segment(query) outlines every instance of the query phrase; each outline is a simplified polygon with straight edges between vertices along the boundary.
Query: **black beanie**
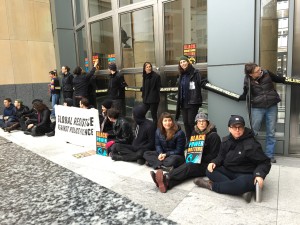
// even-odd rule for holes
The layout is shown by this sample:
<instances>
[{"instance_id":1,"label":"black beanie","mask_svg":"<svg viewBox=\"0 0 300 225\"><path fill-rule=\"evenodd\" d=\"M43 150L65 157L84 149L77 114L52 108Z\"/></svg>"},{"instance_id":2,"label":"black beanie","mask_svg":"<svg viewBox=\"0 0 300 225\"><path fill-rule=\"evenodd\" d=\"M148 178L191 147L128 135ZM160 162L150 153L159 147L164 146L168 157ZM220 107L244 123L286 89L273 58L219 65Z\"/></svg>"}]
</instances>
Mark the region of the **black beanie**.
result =
<instances>
[{"instance_id":1,"label":"black beanie","mask_svg":"<svg viewBox=\"0 0 300 225\"><path fill-rule=\"evenodd\" d=\"M112 106L112 102L113 104L112 100L107 100L109 99L105 100L102 102L102 104L106 109L110 109Z\"/></svg>"},{"instance_id":2,"label":"black beanie","mask_svg":"<svg viewBox=\"0 0 300 225\"><path fill-rule=\"evenodd\" d=\"M117 71L117 67L115 63L111 63L108 65L108 69L112 70L113 71Z\"/></svg>"}]
</instances>

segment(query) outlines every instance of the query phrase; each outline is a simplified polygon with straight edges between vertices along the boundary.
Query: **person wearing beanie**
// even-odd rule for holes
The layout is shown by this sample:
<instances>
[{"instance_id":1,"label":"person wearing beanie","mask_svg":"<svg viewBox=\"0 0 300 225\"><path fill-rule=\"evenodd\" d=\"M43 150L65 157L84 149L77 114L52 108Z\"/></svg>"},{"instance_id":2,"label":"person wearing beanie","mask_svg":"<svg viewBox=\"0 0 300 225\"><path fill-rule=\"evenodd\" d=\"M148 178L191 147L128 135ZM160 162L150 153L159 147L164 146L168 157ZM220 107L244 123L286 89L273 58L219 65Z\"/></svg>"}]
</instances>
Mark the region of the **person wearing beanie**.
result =
<instances>
[{"instance_id":1,"label":"person wearing beanie","mask_svg":"<svg viewBox=\"0 0 300 225\"><path fill-rule=\"evenodd\" d=\"M176 115L175 119L178 120L181 112L182 116L184 125L187 138L188 141L194 128L194 119L197 114L199 109L202 105L202 99L201 88L203 88L208 81L203 77L200 74L199 70L195 69L189 61L187 56L181 56L179 61L178 68L179 72L178 91L178 97L176 109Z\"/></svg>"},{"instance_id":2,"label":"person wearing beanie","mask_svg":"<svg viewBox=\"0 0 300 225\"><path fill-rule=\"evenodd\" d=\"M192 135L205 135L205 140L202 155L201 164L197 163L188 162L183 164L167 173L164 174L162 170L157 170L157 172L151 171L150 170L150 174L154 182L161 192L163 193L186 180L190 178L202 177L206 176L206 170L208 165L218 154L221 142L220 137L217 133L216 127L213 123L209 121L207 114L201 112L196 115L195 120L196 124L192 133Z\"/></svg>"},{"instance_id":3,"label":"person wearing beanie","mask_svg":"<svg viewBox=\"0 0 300 225\"><path fill-rule=\"evenodd\" d=\"M142 104L134 107L133 110L133 119L137 125L135 131L135 137L131 145L125 144L115 144L112 149L112 160L135 161L142 166L145 162L143 155L145 151L153 151L155 147L154 145L155 139L155 131L156 127L154 125L152 121L148 120L145 116L148 109Z\"/></svg>"},{"instance_id":4,"label":"person wearing beanie","mask_svg":"<svg viewBox=\"0 0 300 225\"><path fill-rule=\"evenodd\" d=\"M102 132L108 133L108 134L112 133L113 127L113 126L112 122L108 119L107 114L107 110L111 108L113 103L112 100L108 99L107 99L103 101L101 105L102 105L102 111L100 115L99 113L100 130Z\"/></svg>"},{"instance_id":5,"label":"person wearing beanie","mask_svg":"<svg viewBox=\"0 0 300 225\"><path fill-rule=\"evenodd\" d=\"M249 203L252 197L252 192L254 192L256 183L262 188L264 183L264 180L271 168L271 163L269 158L263 152L261 144L255 139L253 131L245 126L244 118L238 115L232 115L228 122L229 135L224 138L221 144L218 156L209 163L206 171L206 175L209 179L197 178L193 181L197 186L205 188L221 194L240 195Z\"/></svg>"},{"instance_id":6,"label":"person wearing beanie","mask_svg":"<svg viewBox=\"0 0 300 225\"><path fill-rule=\"evenodd\" d=\"M159 75L155 72L153 70L152 64L149 62L145 62L143 68L143 86L141 87L143 102L146 107L147 107L147 111L150 109L151 114L153 121L154 124L157 125L157 113L160 100L160 96L161 80L160 75Z\"/></svg>"},{"instance_id":7,"label":"person wearing beanie","mask_svg":"<svg viewBox=\"0 0 300 225\"><path fill-rule=\"evenodd\" d=\"M113 101L113 107L118 110L121 114L122 116L126 116L125 94L125 86L126 88L127 84L125 81L124 76L117 71L117 67L115 63L110 63L108 66L109 75L108 88L107 97Z\"/></svg>"}]
</instances>

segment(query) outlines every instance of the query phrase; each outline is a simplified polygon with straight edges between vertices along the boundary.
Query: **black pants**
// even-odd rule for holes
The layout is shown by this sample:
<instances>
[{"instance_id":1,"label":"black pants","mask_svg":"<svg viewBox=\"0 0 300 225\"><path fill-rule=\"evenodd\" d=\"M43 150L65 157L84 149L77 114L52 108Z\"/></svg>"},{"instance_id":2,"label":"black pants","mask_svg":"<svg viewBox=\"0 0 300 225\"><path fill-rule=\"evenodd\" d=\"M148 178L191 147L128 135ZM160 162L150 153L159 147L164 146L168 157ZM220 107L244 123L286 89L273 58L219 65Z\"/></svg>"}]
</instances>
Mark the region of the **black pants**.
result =
<instances>
[{"instance_id":1,"label":"black pants","mask_svg":"<svg viewBox=\"0 0 300 225\"><path fill-rule=\"evenodd\" d=\"M157 115L159 103L148 104L144 103L144 104L147 109L147 112L150 108L151 115L153 120L154 125L157 126L157 122L158 120Z\"/></svg>"},{"instance_id":2,"label":"black pants","mask_svg":"<svg viewBox=\"0 0 300 225\"><path fill-rule=\"evenodd\" d=\"M170 189L175 186L181 183L185 180L189 178L203 177L206 176L206 171L208 164L206 163L200 163L202 164L194 163L185 163L172 170L169 174L169 179L170 177L168 188Z\"/></svg>"},{"instance_id":3,"label":"black pants","mask_svg":"<svg viewBox=\"0 0 300 225\"><path fill-rule=\"evenodd\" d=\"M178 155L171 155L167 157L162 161L158 160L158 158L159 154L155 151L146 151L144 154L144 158L149 164L151 166L155 169L157 169L161 167L162 166L169 167L174 166L172 167L176 168L185 162L185 160L184 156Z\"/></svg>"},{"instance_id":4,"label":"black pants","mask_svg":"<svg viewBox=\"0 0 300 225\"><path fill-rule=\"evenodd\" d=\"M213 181L212 190L218 193L234 195L240 195L246 192L254 191L255 189L254 181L254 177L252 173L237 173L230 171L224 167L222 166L214 169L214 170L211 174L207 169L206 174L209 179Z\"/></svg>"},{"instance_id":5,"label":"black pants","mask_svg":"<svg viewBox=\"0 0 300 225\"><path fill-rule=\"evenodd\" d=\"M64 99L68 98L73 99L73 92L71 91L64 91L63 93L63 97Z\"/></svg>"},{"instance_id":6,"label":"black pants","mask_svg":"<svg viewBox=\"0 0 300 225\"><path fill-rule=\"evenodd\" d=\"M187 108L183 108L182 111L183 122L184 124L185 130L187 141L187 143L190 139L192 132L194 129L195 122L195 118L198 112L199 108L199 106L194 106L196 107Z\"/></svg>"},{"instance_id":7,"label":"black pants","mask_svg":"<svg viewBox=\"0 0 300 225\"><path fill-rule=\"evenodd\" d=\"M25 117L21 117L19 121L22 131L26 131L27 130L27 126L30 124L37 124L37 119L28 119Z\"/></svg>"},{"instance_id":8,"label":"black pants","mask_svg":"<svg viewBox=\"0 0 300 225\"><path fill-rule=\"evenodd\" d=\"M144 152L148 150L149 152L149 149L144 149L130 145L126 144L122 144L116 143L111 148L111 150L112 154L116 154L122 156L122 161L129 161L127 162L135 161L139 159L143 159L143 156Z\"/></svg>"}]
</instances>

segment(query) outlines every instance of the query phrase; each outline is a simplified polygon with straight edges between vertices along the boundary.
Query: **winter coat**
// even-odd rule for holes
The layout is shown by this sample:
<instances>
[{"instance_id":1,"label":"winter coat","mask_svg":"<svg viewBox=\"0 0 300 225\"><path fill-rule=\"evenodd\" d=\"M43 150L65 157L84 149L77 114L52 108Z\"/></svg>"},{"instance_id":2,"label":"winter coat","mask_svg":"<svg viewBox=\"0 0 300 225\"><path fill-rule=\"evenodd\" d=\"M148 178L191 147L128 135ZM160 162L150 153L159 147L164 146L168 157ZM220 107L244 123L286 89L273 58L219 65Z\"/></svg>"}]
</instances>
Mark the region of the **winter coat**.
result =
<instances>
[{"instance_id":1,"label":"winter coat","mask_svg":"<svg viewBox=\"0 0 300 225\"><path fill-rule=\"evenodd\" d=\"M63 92L73 92L73 80L74 76L69 72L67 74L63 74L62 81L62 88Z\"/></svg>"},{"instance_id":2,"label":"winter coat","mask_svg":"<svg viewBox=\"0 0 300 225\"><path fill-rule=\"evenodd\" d=\"M26 113L30 110L29 109L27 106L23 105L20 105L22 106L18 109L16 109L16 116L19 120L23 115L25 111Z\"/></svg>"},{"instance_id":3,"label":"winter coat","mask_svg":"<svg viewBox=\"0 0 300 225\"><path fill-rule=\"evenodd\" d=\"M113 125L113 134L112 138L114 139L115 143L130 144L132 143L134 137L133 134L131 125L123 118L119 117L115 123Z\"/></svg>"},{"instance_id":4,"label":"winter coat","mask_svg":"<svg viewBox=\"0 0 300 225\"><path fill-rule=\"evenodd\" d=\"M7 117L8 115L8 121L12 122L16 121L17 117L16 116L16 109L14 105L15 104L10 103L9 107L6 108L5 106L3 113L3 117Z\"/></svg>"},{"instance_id":5,"label":"winter coat","mask_svg":"<svg viewBox=\"0 0 300 225\"><path fill-rule=\"evenodd\" d=\"M218 157L211 161L217 165L215 166L223 166L227 169L233 172L238 173L253 173L253 177L261 177L264 179L269 172L271 167L270 159L265 155L262 149L261 145L254 137L254 133L249 128L245 128L244 133L240 138L234 139L231 134L225 137L222 141Z\"/></svg>"},{"instance_id":6,"label":"winter coat","mask_svg":"<svg viewBox=\"0 0 300 225\"><path fill-rule=\"evenodd\" d=\"M96 68L94 66L92 69L89 74L84 74L76 75L73 79L74 96L83 97L87 97L88 95L88 87L90 79L91 79L95 72Z\"/></svg>"},{"instance_id":7,"label":"winter coat","mask_svg":"<svg viewBox=\"0 0 300 225\"><path fill-rule=\"evenodd\" d=\"M153 71L149 74L143 74L143 85L141 89L142 93L143 103L147 104L158 103L159 103L160 99L161 78L156 72L155 72Z\"/></svg>"},{"instance_id":8,"label":"winter coat","mask_svg":"<svg viewBox=\"0 0 300 225\"><path fill-rule=\"evenodd\" d=\"M217 130L215 126L211 121L205 130L201 132L196 125L194 131L192 132L192 136L195 135L200 135L204 134L206 135L204 144L201 162L202 164L204 163L208 164L209 163L214 159L216 158L219 152L221 141L220 137L217 133Z\"/></svg>"},{"instance_id":9,"label":"winter coat","mask_svg":"<svg viewBox=\"0 0 300 225\"><path fill-rule=\"evenodd\" d=\"M281 100L276 90L275 90L273 82L280 83L284 83L286 78L278 76L269 71L265 70L266 71L262 71L262 76L255 80L251 77L247 75L246 75L244 79L244 88L243 86L244 91L242 95L239 97L239 100L245 100L247 94L249 90L249 81L250 79L251 88L250 92L251 94L251 106L254 108L268 108L276 104L281 101Z\"/></svg>"},{"instance_id":10,"label":"winter coat","mask_svg":"<svg viewBox=\"0 0 300 225\"><path fill-rule=\"evenodd\" d=\"M116 73L112 74L109 75L108 90L108 97L113 100L120 99L125 99L125 88L127 85L124 79L124 76L120 74L116 70Z\"/></svg>"},{"instance_id":11,"label":"winter coat","mask_svg":"<svg viewBox=\"0 0 300 225\"><path fill-rule=\"evenodd\" d=\"M181 108L183 108L185 102L189 105L196 105L200 107L202 106L202 99L201 88L203 88L207 82L207 80L206 79L201 77L200 72L191 65L190 65L184 73L180 75L179 79L178 92L177 96L178 96L176 111L176 120L178 120L180 113ZM189 87L183 91L181 86L183 76L187 76ZM182 99L183 92L186 94L185 99Z\"/></svg>"},{"instance_id":12,"label":"winter coat","mask_svg":"<svg viewBox=\"0 0 300 225\"><path fill-rule=\"evenodd\" d=\"M50 115L51 113L49 109L47 108L45 109L41 112L38 112L38 118L40 115L40 119L38 119L38 123L34 126L39 127L45 127L50 128L51 121L50 119Z\"/></svg>"},{"instance_id":13,"label":"winter coat","mask_svg":"<svg viewBox=\"0 0 300 225\"><path fill-rule=\"evenodd\" d=\"M167 155L165 156L175 155L179 155L184 156L185 145L186 143L186 138L185 133L181 130L180 126L171 140L167 141L165 136L164 136L159 128L156 130L155 137L155 144L156 152L159 154L165 153Z\"/></svg>"}]
</instances>

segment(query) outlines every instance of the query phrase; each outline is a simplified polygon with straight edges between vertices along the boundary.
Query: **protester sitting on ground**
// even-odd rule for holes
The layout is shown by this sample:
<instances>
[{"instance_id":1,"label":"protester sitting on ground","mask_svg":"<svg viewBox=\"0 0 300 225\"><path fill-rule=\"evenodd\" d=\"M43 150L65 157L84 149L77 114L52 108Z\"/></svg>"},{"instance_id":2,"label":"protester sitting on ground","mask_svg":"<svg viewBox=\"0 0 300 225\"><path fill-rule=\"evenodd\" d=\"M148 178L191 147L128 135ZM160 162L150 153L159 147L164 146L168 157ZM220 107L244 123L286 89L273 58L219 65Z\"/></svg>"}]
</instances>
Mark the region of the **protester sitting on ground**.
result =
<instances>
[{"instance_id":1,"label":"protester sitting on ground","mask_svg":"<svg viewBox=\"0 0 300 225\"><path fill-rule=\"evenodd\" d=\"M86 98L82 98L79 103L80 107L81 108L85 109L89 109L94 108L93 106L89 104L89 100Z\"/></svg>"},{"instance_id":2,"label":"protester sitting on ground","mask_svg":"<svg viewBox=\"0 0 300 225\"><path fill-rule=\"evenodd\" d=\"M20 117L19 121L21 128L22 131L26 131L29 124L36 124L37 122L38 116L38 112L37 114L36 108L35 110L33 106L32 107L30 110L26 111L23 112L21 118ZM36 102L44 102L40 99L35 99L32 101L32 105Z\"/></svg>"},{"instance_id":3,"label":"protester sitting on ground","mask_svg":"<svg viewBox=\"0 0 300 225\"><path fill-rule=\"evenodd\" d=\"M38 116L37 123L32 123L27 126L27 130L23 132L25 133L24 134L35 136L42 136L46 133L51 131L51 129L50 124L51 126L50 113L51 113L49 109L44 103L37 101L33 103L33 106L37 112Z\"/></svg>"},{"instance_id":4,"label":"protester sitting on ground","mask_svg":"<svg viewBox=\"0 0 300 225\"><path fill-rule=\"evenodd\" d=\"M5 131L10 132L13 130L14 130L20 127L20 123L19 121L21 118L24 112L28 112L29 110L29 108L27 106L23 105L23 104L22 100L18 99L16 99L14 103L14 105L16 109L16 114L15 114L17 118L17 121L15 122L8 122L7 127L5 130Z\"/></svg>"},{"instance_id":5,"label":"protester sitting on ground","mask_svg":"<svg viewBox=\"0 0 300 225\"><path fill-rule=\"evenodd\" d=\"M44 134L49 137L55 136L55 132L56 122L55 120L54 122L52 122L50 126L51 130L50 132ZM73 106L73 100L70 98L65 98L64 101L63 106L69 106L69 107Z\"/></svg>"},{"instance_id":6,"label":"protester sitting on ground","mask_svg":"<svg viewBox=\"0 0 300 225\"><path fill-rule=\"evenodd\" d=\"M142 166L145 162L143 156L144 152L155 149L155 127L152 121L148 120L145 116L148 110L148 107L144 105L138 105L133 108L133 116L134 120L137 124L135 132L135 138L133 141L132 145L124 144L120 144L118 143L113 145L111 149L112 157L113 160L128 161L136 161Z\"/></svg>"},{"instance_id":7,"label":"protester sitting on ground","mask_svg":"<svg viewBox=\"0 0 300 225\"><path fill-rule=\"evenodd\" d=\"M215 125L210 121L205 113L201 112L196 115L195 120L196 124L192 133L191 136L198 135L205 135L204 144L203 148L202 153L201 163L194 163L190 162L182 164L182 165L172 170L168 173L163 174L163 172L160 168L156 173L154 171L150 171L150 174L154 182L161 192L164 193L169 189L181 183L185 180L189 178L202 177L206 176L205 174L207 167L211 160L217 157L219 150L221 141L216 129Z\"/></svg>"},{"instance_id":8,"label":"protester sitting on ground","mask_svg":"<svg viewBox=\"0 0 300 225\"><path fill-rule=\"evenodd\" d=\"M170 113L166 112L161 114L158 123L158 127L155 133L155 147L156 151L146 151L144 154L144 158L147 162L145 163L150 166L154 169L162 169L168 171L179 166L185 162L184 153L186 141L186 137L184 132L183 132L178 124L176 124L173 118Z\"/></svg>"},{"instance_id":9,"label":"protester sitting on ground","mask_svg":"<svg viewBox=\"0 0 300 225\"><path fill-rule=\"evenodd\" d=\"M110 136L106 145L106 149L110 155L110 148L113 144L118 143L127 144L131 144L133 140L134 136L133 135L132 128L128 121L127 121L122 117L120 116L120 112L116 109L114 108L110 108L107 112L108 119L113 123L113 134L111 135Z\"/></svg>"},{"instance_id":10,"label":"protester sitting on ground","mask_svg":"<svg viewBox=\"0 0 300 225\"><path fill-rule=\"evenodd\" d=\"M3 129L7 127L7 125L10 126L9 122L16 122L17 120L16 113L16 109L14 105L12 104L12 100L9 98L5 98L3 102L4 104L3 118L1 119L0 120L0 127Z\"/></svg>"},{"instance_id":11,"label":"protester sitting on ground","mask_svg":"<svg viewBox=\"0 0 300 225\"><path fill-rule=\"evenodd\" d=\"M271 167L270 159L264 153L260 144L254 137L253 131L245 126L244 118L238 115L232 115L229 120L228 125L230 134L222 140L218 156L208 165L206 173L207 177L211 180L206 180L202 178L195 178L194 183L200 187L206 188L215 192L223 194L238 195L242 195L245 200L249 203L251 201L252 193L255 189L256 182L258 182L260 188L262 188L264 183L265 178L269 172Z\"/></svg>"},{"instance_id":12,"label":"protester sitting on ground","mask_svg":"<svg viewBox=\"0 0 300 225\"><path fill-rule=\"evenodd\" d=\"M102 111L99 115L100 129L101 132L105 132L106 133L111 134L113 129L113 125L111 121L108 119L107 114L107 110L111 108L113 103L113 101L108 99L102 102Z\"/></svg>"}]
</instances>

